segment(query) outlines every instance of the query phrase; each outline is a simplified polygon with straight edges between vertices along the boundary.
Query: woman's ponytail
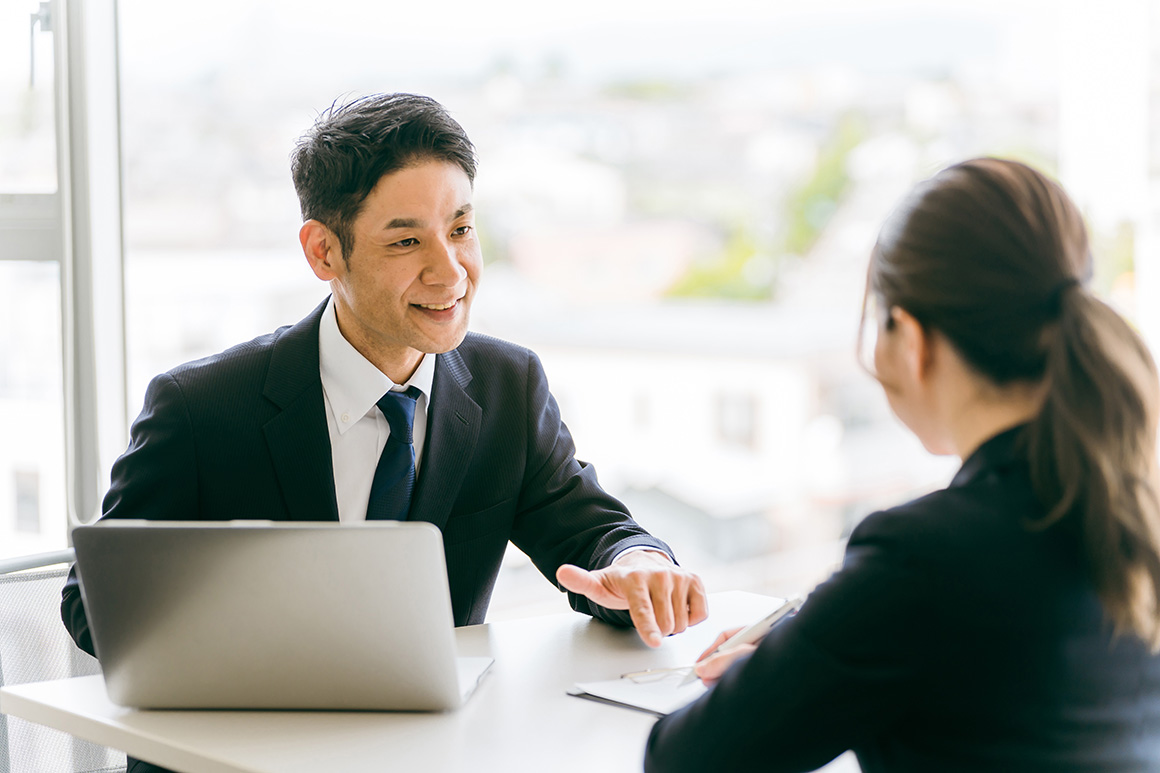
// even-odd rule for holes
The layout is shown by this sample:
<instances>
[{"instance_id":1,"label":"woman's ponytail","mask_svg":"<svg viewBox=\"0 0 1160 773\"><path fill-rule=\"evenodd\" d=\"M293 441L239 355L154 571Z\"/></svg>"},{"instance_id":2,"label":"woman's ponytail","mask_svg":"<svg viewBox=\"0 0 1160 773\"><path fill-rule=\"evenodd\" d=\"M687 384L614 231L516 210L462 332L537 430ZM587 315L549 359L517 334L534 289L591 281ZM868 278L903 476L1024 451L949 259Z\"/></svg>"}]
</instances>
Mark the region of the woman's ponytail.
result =
<instances>
[{"instance_id":1,"label":"woman's ponytail","mask_svg":"<svg viewBox=\"0 0 1160 773\"><path fill-rule=\"evenodd\" d=\"M1041 412L1029 427L1028 438L1033 487L1049 512L1034 526L1045 528L1062 521L1077 532L1088 572L1116 630L1138 634L1156 650L1160 650L1160 507L1158 500L1156 446L1158 382L1155 364L1141 339L1117 313L1095 297L1072 285L1060 292L1058 321L1046 329L1046 397Z\"/></svg>"}]
</instances>

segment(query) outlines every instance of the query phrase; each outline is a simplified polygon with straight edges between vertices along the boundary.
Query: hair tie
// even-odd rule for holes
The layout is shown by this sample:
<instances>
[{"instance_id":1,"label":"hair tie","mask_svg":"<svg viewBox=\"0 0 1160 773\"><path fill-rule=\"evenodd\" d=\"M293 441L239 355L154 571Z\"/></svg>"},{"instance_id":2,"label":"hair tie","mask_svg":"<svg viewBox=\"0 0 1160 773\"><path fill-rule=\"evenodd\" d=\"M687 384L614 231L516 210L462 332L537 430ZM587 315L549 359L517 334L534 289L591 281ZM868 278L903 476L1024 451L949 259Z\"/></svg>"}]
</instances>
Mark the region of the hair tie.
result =
<instances>
[{"instance_id":1,"label":"hair tie","mask_svg":"<svg viewBox=\"0 0 1160 773\"><path fill-rule=\"evenodd\" d=\"M1081 286L1080 280L1075 277L1068 277L1055 286L1048 297L1048 302L1047 306L1052 317L1058 317L1062 312L1062 302L1064 294L1072 288Z\"/></svg>"}]
</instances>

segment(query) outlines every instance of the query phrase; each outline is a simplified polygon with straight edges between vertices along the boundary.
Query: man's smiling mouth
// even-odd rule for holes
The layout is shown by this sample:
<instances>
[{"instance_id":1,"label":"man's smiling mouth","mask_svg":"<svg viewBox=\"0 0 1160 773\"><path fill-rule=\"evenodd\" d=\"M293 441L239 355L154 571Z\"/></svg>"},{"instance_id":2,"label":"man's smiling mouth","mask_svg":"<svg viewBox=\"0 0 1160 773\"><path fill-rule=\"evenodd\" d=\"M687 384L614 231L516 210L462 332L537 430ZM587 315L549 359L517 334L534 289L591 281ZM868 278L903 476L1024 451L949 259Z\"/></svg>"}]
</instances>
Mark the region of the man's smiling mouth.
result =
<instances>
[{"instance_id":1,"label":"man's smiling mouth","mask_svg":"<svg viewBox=\"0 0 1160 773\"><path fill-rule=\"evenodd\" d=\"M416 306L423 309L438 311L447 310L456 306L460 301L456 300L451 302L443 304L413 304Z\"/></svg>"}]
</instances>

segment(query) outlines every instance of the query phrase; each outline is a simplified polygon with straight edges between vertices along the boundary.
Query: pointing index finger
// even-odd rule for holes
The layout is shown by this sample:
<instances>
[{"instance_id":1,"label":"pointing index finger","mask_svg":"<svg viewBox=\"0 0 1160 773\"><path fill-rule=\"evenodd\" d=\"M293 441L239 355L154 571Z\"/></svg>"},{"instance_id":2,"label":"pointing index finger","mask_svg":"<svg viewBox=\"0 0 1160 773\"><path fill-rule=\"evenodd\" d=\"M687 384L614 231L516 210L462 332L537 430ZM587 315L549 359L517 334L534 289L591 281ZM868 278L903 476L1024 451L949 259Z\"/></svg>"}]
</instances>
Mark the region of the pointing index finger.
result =
<instances>
[{"instance_id":1,"label":"pointing index finger","mask_svg":"<svg viewBox=\"0 0 1160 773\"><path fill-rule=\"evenodd\" d=\"M647 586L631 583L626 589L625 595L628 601L628 608L635 628L643 641L650 647L659 647L663 639L655 619L655 613Z\"/></svg>"}]
</instances>

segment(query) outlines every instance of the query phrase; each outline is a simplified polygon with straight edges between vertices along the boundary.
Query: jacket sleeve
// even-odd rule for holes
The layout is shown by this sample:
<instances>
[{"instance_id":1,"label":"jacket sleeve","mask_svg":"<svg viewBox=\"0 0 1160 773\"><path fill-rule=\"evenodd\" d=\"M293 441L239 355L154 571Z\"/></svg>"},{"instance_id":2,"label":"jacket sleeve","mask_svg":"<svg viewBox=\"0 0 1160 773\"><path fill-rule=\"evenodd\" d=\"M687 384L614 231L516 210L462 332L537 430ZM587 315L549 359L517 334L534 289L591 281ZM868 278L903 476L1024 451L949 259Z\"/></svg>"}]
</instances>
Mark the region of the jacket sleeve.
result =
<instances>
[{"instance_id":1,"label":"jacket sleeve","mask_svg":"<svg viewBox=\"0 0 1160 773\"><path fill-rule=\"evenodd\" d=\"M934 601L925 581L894 539L881 538L862 528L851 537L842 569L812 593L797 615L775 628L748 658L736 662L710 691L692 704L656 722L647 743L645 768L649 773L714 770L812 771L896 722L904 711L913 710L918 683L940 649L925 638L922 620Z\"/></svg>"},{"instance_id":2,"label":"jacket sleeve","mask_svg":"<svg viewBox=\"0 0 1160 773\"><path fill-rule=\"evenodd\" d=\"M644 546L674 556L665 543L649 534L632 519L624 505L602 489L592 465L576 460L574 442L562 419L538 357L529 351L526 377L527 433L527 462L511 540L531 558L541 573L555 584L555 571L566 562L592 571L607 567L620 552L631 546ZM569 602L575 610L617 625L631 626L631 617L627 611L607 609L592 603L587 598L568 592Z\"/></svg>"},{"instance_id":3,"label":"jacket sleeve","mask_svg":"<svg viewBox=\"0 0 1160 773\"><path fill-rule=\"evenodd\" d=\"M170 375L164 374L155 378L148 387L142 411L134 423L128 450L114 463L111 473L111 484L103 502L103 518L122 518L164 520L195 520L197 516L196 462L194 452L195 441L187 407L178 384ZM74 565L63 588L61 610L64 625L80 649L95 655L90 631L80 589L76 565Z\"/></svg>"}]
</instances>

